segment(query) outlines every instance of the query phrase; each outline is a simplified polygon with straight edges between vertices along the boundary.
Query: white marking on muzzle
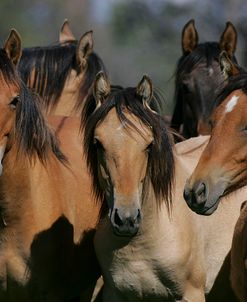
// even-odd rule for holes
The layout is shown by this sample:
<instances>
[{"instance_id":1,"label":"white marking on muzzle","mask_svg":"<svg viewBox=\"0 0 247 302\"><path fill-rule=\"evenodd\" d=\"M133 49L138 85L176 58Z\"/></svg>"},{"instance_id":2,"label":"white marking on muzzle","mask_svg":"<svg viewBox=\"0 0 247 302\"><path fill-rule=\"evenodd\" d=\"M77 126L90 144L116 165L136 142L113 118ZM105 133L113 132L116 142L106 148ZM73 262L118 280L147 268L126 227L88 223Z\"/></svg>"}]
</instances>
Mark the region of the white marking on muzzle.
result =
<instances>
[{"instance_id":1,"label":"white marking on muzzle","mask_svg":"<svg viewBox=\"0 0 247 302\"><path fill-rule=\"evenodd\" d=\"M239 96L235 96L235 94L228 102L226 105L226 108L225 113L231 112L234 108L236 105L239 98Z\"/></svg>"}]
</instances>

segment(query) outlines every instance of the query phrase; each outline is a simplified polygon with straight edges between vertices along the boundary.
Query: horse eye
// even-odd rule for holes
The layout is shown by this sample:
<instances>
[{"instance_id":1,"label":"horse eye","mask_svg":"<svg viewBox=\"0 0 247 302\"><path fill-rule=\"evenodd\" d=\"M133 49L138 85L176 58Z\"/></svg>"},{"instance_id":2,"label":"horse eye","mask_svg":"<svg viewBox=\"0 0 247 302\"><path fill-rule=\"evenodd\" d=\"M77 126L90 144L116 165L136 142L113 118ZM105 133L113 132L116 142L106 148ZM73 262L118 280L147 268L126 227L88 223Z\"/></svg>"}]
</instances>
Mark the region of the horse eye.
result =
<instances>
[{"instance_id":1,"label":"horse eye","mask_svg":"<svg viewBox=\"0 0 247 302\"><path fill-rule=\"evenodd\" d=\"M153 143L153 142L149 144L146 148L146 152L149 153L152 151Z\"/></svg>"},{"instance_id":2,"label":"horse eye","mask_svg":"<svg viewBox=\"0 0 247 302\"><path fill-rule=\"evenodd\" d=\"M104 151L104 148L101 142L96 138L94 138L94 144L97 149L100 150Z\"/></svg>"},{"instance_id":3,"label":"horse eye","mask_svg":"<svg viewBox=\"0 0 247 302\"><path fill-rule=\"evenodd\" d=\"M15 96L9 104L10 108L14 110L15 110L17 105L20 101L20 100L19 96L16 96L16 98Z\"/></svg>"}]
</instances>

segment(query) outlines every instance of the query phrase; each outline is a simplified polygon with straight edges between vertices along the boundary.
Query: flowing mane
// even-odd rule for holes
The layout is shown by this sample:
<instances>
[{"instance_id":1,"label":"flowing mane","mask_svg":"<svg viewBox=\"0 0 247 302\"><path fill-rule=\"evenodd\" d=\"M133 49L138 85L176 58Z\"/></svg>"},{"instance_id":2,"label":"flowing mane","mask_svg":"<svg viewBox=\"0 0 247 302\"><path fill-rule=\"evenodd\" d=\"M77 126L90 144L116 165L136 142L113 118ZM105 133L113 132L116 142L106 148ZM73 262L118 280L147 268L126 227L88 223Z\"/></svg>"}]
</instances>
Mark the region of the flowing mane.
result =
<instances>
[{"instance_id":1,"label":"flowing mane","mask_svg":"<svg viewBox=\"0 0 247 302\"><path fill-rule=\"evenodd\" d=\"M71 41L73 42L62 43L55 45L44 47L36 47L24 49L22 55L19 65L19 71L24 82L28 85L31 79L33 80L35 91L42 97L42 101L46 109L52 108L56 105L65 85L66 80L73 68L78 73L80 72L79 67L76 63L76 52L77 42ZM80 90L78 99L74 109L79 109L81 106L81 100L83 100L87 94L94 80L96 74L101 70L105 70L103 62L96 53L92 52L89 56L84 78L79 89Z\"/></svg>"},{"instance_id":2,"label":"flowing mane","mask_svg":"<svg viewBox=\"0 0 247 302\"><path fill-rule=\"evenodd\" d=\"M85 138L85 143L84 143L88 166L93 177L95 195L99 200L104 201L104 192L100 185L98 177L98 164L96 154L96 147L94 143L94 132L97 125L102 122L112 108L115 108L119 119L124 127L133 127L137 131L139 130L130 122L125 113L130 112L140 119L143 123L152 129L154 138L152 146L149 152L148 169L147 175L151 182L152 183L155 195L158 201L164 200L169 208L172 202L172 187L174 172L174 162L171 139L166 127L164 118L161 116L144 107L141 99L136 92L136 88L124 88L117 86L113 86L110 94L101 106L95 110L96 105L93 96L89 97L85 104L82 117L82 127L84 128ZM161 102L160 96L155 93L151 103L151 107L157 107L157 103Z\"/></svg>"},{"instance_id":3,"label":"flowing mane","mask_svg":"<svg viewBox=\"0 0 247 302\"><path fill-rule=\"evenodd\" d=\"M14 137L19 152L25 153L31 157L37 155L39 159L43 162L47 159L50 149L58 159L64 161L65 157L58 148L58 144L55 137L46 124L40 108L39 103L36 99L37 95L32 94L26 86L21 82L13 65L6 53L2 48L0 51L0 72L3 79L6 83L12 83L20 88L19 102L17 103L15 126L12 134Z\"/></svg>"}]
</instances>

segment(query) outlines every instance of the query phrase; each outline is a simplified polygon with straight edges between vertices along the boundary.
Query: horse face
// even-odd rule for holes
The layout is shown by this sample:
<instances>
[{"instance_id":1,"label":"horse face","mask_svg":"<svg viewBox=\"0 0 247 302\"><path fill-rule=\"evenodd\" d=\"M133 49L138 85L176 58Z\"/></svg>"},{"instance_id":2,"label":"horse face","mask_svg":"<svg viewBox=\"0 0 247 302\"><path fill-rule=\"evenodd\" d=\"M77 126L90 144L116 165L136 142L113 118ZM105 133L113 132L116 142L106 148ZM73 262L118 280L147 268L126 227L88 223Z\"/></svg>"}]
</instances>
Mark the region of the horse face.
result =
<instances>
[{"instance_id":1,"label":"horse face","mask_svg":"<svg viewBox=\"0 0 247 302\"><path fill-rule=\"evenodd\" d=\"M186 23L182 31L182 44L183 56L179 59L176 74L176 101L171 123L172 128L181 132L180 126L183 125L182 134L187 138L201 134L203 135L211 133L211 127L209 118L214 108L214 101L217 95L217 89L221 86L224 81L224 76L220 71L220 66L218 57L223 50L232 61L236 63L234 55L237 43L237 33L235 28L231 22L227 22L224 30L220 37L219 42L209 42L199 43L199 36L193 19Z\"/></svg>"},{"instance_id":2,"label":"horse face","mask_svg":"<svg viewBox=\"0 0 247 302\"><path fill-rule=\"evenodd\" d=\"M224 78L221 72L219 64L215 60L210 66L206 66L206 63L202 64L198 64L189 74L185 74L182 80L182 90L181 94L183 98L183 112L184 118L183 135L186 137L197 136L198 134L202 135L206 135L211 133L210 116L214 106L214 101L217 95L218 88L219 88L224 80Z\"/></svg>"},{"instance_id":3,"label":"horse face","mask_svg":"<svg viewBox=\"0 0 247 302\"><path fill-rule=\"evenodd\" d=\"M142 215L141 211L142 189L147 167L148 159L148 148L153 140L151 129L146 126L132 114L125 112L126 116L133 125L127 125L122 123L117 116L115 108L113 108L95 130L95 134L94 138L97 149L99 161L99 177L105 189L109 210L109 217L115 234L121 236L132 236L136 234L139 228Z\"/></svg>"},{"instance_id":4,"label":"horse face","mask_svg":"<svg viewBox=\"0 0 247 302\"><path fill-rule=\"evenodd\" d=\"M230 94L222 104L217 109L214 115L213 124L214 124L210 140L201 157L195 170L187 182L185 187L184 196L190 208L198 214L209 215L213 213L217 208L221 196L232 191L237 188L247 184L247 166L246 162L247 154L247 121L246 96L240 89Z\"/></svg>"}]
</instances>

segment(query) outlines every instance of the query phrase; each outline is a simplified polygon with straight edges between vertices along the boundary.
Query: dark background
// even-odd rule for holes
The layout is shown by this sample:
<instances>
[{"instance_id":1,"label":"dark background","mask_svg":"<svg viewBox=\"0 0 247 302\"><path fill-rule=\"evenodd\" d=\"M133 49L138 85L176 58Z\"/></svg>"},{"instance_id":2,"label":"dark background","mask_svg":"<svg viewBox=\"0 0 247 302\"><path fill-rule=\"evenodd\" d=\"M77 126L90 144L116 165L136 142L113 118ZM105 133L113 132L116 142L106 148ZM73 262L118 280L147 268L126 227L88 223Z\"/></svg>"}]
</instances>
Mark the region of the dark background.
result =
<instances>
[{"instance_id":1,"label":"dark background","mask_svg":"<svg viewBox=\"0 0 247 302\"><path fill-rule=\"evenodd\" d=\"M0 0L0 37L3 44L11 28L16 28L22 37L23 47L49 45L58 41L59 31L64 19L68 18L75 36L79 38L85 32L92 29L94 33L94 49L102 58L108 70L112 83L127 86L135 86L141 78L143 74L147 74L153 79L154 85L160 89L168 101L165 109L167 115L171 112L173 105L173 75L177 60L181 54L181 32L184 25L191 18L195 19L200 41L212 40L217 41L224 29L226 21L231 21L235 26L239 35L237 50L237 56L241 66L247 66L247 6L247 1L241 0L154 0L51 0L30 1L24 0Z\"/></svg>"}]
</instances>

